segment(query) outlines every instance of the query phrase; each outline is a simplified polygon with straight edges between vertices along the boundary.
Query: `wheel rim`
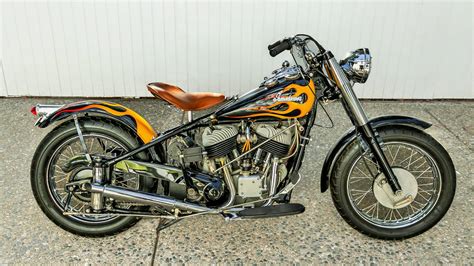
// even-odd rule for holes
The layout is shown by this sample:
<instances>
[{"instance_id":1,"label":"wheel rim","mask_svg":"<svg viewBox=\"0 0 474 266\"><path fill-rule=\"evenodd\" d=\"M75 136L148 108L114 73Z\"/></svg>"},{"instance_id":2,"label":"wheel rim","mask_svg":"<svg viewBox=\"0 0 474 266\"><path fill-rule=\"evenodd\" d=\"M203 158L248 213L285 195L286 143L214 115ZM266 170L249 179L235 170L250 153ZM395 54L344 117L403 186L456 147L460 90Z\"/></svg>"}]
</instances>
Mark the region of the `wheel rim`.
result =
<instances>
[{"instance_id":1,"label":"wheel rim","mask_svg":"<svg viewBox=\"0 0 474 266\"><path fill-rule=\"evenodd\" d=\"M347 181L347 194L352 207L359 216L368 222L379 227L390 228L396 228L407 227L420 221L432 211L438 200L440 195L442 183L440 172L435 160L423 149L410 143L398 141L386 141L383 148L386 157L395 173L401 180L404 184L404 193L413 196L412 200L408 204L404 204L399 207L391 208L378 186L380 186L378 182L383 179L383 174L380 173L378 165L369 159L369 151L357 157L350 169ZM415 183L416 189L412 187Z\"/></svg>"},{"instance_id":2,"label":"wheel rim","mask_svg":"<svg viewBox=\"0 0 474 266\"><path fill-rule=\"evenodd\" d=\"M49 193L55 205L63 211L65 210L65 202L68 194L64 188L69 179L76 181L82 179L92 178L92 169L88 166L83 166L73 169L70 173L66 173L61 169L61 165L75 156L83 154L83 150L78 136L74 136L66 140L54 151L47 164L46 182ZM83 135L88 151L92 155L97 155L115 157L128 151L125 145L104 135L95 133L88 133ZM85 208L90 200L90 196L88 192L75 192L71 199L69 211L83 212ZM128 176L114 172L112 176L112 183L115 185L138 190L139 184L137 176L128 177ZM106 215L70 215L72 219L87 223L93 223L95 224L109 222L118 218L120 216Z\"/></svg>"}]
</instances>

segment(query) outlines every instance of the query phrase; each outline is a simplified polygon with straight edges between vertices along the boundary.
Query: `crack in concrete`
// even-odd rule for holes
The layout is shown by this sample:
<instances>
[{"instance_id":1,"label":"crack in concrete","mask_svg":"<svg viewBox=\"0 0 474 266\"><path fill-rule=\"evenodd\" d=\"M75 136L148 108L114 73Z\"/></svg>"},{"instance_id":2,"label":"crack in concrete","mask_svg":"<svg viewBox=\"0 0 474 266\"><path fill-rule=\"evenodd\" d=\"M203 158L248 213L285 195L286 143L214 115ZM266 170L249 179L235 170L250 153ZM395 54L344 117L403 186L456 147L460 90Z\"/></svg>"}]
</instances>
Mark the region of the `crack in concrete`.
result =
<instances>
[{"instance_id":1,"label":"crack in concrete","mask_svg":"<svg viewBox=\"0 0 474 266\"><path fill-rule=\"evenodd\" d=\"M422 109L427 113L434 119L445 129L450 133L460 142L464 145L466 145L470 150L474 150L474 148L470 147L469 143L467 143L458 135L452 130L444 123L432 113L427 109L425 108Z\"/></svg>"}]
</instances>

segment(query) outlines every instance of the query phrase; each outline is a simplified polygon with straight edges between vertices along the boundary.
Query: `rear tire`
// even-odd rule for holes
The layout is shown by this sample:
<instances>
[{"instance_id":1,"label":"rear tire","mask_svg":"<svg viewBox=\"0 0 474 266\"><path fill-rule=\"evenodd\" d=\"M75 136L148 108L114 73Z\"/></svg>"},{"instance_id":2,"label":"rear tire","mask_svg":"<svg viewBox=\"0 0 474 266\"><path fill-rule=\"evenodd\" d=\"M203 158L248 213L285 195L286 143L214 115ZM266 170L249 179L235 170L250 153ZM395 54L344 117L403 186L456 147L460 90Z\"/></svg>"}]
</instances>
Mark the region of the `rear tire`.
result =
<instances>
[{"instance_id":1,"label":"rear tire","mask_svg":"<svg viewBox=\"0 0 474 266\"><path fill-rule=\"evenodd\" d=\"M31 168L31 184L34 196L41 209L49 219L62 228L72 233L83 236L94 237L99 237L112 235L124 231L138 222L140 218L132 217L116 217L112 219L100 222L94 222L78 219L71 216L65 216L62 214L64 210L52 194L49 183L48 170L51 158L57 149L66 142L78 136L75 126L74 121L67 121L52 130L40 143L33 157ZM89 118L79 120L84 136L95 134L109 138L129 150L139 146L141 142L129 130L114 123L110 120L94 117L87 117ZM141 159L146 159L146 154L139 154L137 157ZM141 190L143 187L143 181L138 181Z\"/></svg>"},{"instance_id":2,"label":"rear tire","mask_svg":"<svg viewBox=\"0 0 474 266\"><path fill-rule=\"evenodd\" d=\"M411 178L416 182L418 197L428 198L425 208L414 201L402 208L392 208L391 214L389 208L382 204L373 189L376 185L374 175L362 174L362 170L353 174L357 162L363 162L368 170L371 166L367 165L367 160L363 161L362 150L357 139L345 149L336 163L335 170L330 182L332 198L337 210L347 223L357 230L372 237L383 239L400 239L412 237L424 232L438 223L448 210L455 196L456 178L454 166L448 153L436 140L424 132L416 129L404 127L378 129L378 131L384 143L383 149L388 160L394 162L397 156L393 150L388 151L390 145L405 145L412 148L411 158L415 150L420 151L420 155L426 155L427 164L414 170L412 159L403 161L398 165L392 165L394 171L397 167L399 172L405 173L410 171L414 173ZM439 191L433 189L432 199L425 190L430 184L429 177L424 177L423 169L430 165L434 171L432 184L439 184ZM352 196L355 192L350 190L362 182L372 183L368 190L356 197ZM365 208L357 206L358 201L367 201L375 198L373 210L369 202ZM379 217L379 208L387 212ZM407 170L400 170L404 166L408 165ZM419 207L420 215L414 211ZM428 179L425 183L421 183L423 178ZM415 200L424 201L415 196ZM420 165L421 159L415 163ZM372 166L375 173L376 166ZM410 216L410 208L413 212ZM440 180L435 182L435 178ZM358 175L362 177L353 177ZM426 213L422 213L425 209Z\"/></svg>"}]
</instances>

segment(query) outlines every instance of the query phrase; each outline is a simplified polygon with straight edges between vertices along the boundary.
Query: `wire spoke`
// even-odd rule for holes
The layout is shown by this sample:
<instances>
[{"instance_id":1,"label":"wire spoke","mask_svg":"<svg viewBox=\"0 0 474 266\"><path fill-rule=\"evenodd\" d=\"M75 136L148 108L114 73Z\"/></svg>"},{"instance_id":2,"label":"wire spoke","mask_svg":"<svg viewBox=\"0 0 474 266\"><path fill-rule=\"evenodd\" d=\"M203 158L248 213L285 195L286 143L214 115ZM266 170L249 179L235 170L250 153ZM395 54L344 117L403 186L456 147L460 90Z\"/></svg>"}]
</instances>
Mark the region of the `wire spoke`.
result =
<instances>
[{"instance_id":1,"label":"wire spoke","mask_svg":"<svg viewBox=\"0 0 474 266\"><path fill-rule=\"evenodd\" d=\"M350 183L353 184L357 183L364 180L365 179L372 180L372 178L366 177L352 177Z\"/></svg>"},{"instance_id":2,"label":"wire spoke","mask_svg":"<svg viewBox=\"0 0 474 266\"><path fill-rule=\"evenodd\" d=\"M377 210L377 216L378 214L378 204L380 203L376 202L368 206L363 209L365 211L369 214L371 213L371 217L375 217L374 216L376 213Z\"/></svg>"},{"instance_id":3,"label":"wire spoke","mask_svg":"<svg viewBox=\"0 0 474 266\"><path fill-rule=\"evenodd\" d=\"M434 183L426 183L424 184L418 184L419 190L421 186L433 186Z\"/></svg>"},{"instance_id":4,"label":"wire spoke","mask_svg":"<svg viewBox=\"0 0 474 266\"><path fill-rule=\"evenodd\" d=\"M413 167L416 169L418 169L425 165L427 162L425 159L420 165Z\"/></svg>"},{"instance_id":5,"label":"wire spoke","mask_svg":"<svg viewBox=\"0 0 474 266\"><path fill-rule=\"evenodd\" d=\"M403 219L403 217L400 213L398 209L395 209L395 212L399 215L400 219ZM395 216L395 218L396 218L396 217Z\"/></svg>"},{"instance_id":6,"label":"wire spoke","mask_svg":"<svg viewBox=\"0 0 474 266\"><path fill-rule=\"evenodd\" d=\"M357 170L363 175L368 178L372 178L372 177L368 175L360 169L360 168L356 166L355 169Z\"/></svg>"},{"instance_id":7,"label":"wire spoke","mask_svg":"<svg viewBox=\"0 0 474 266\"><path fill-rule=\"evenodd\" d=\"M384 142L384 152L393 167L405 170L406 174L403 178L412 178L413 182L416 180L417 188L412 202L400 208L394 208L388 207L387 203L382 202L384 199L374 192L375 180L378 176L371 177L367 171L371 172L374 167L380 167L375 162L367 158L365 154L361 154L353 164L347 180L348 192L351 203L357 213L371 223L386 226L396 226L398 227L413 224L419 220L432 210L434 203L439 196L440 183L439 170L436 166L436 161L424 150L420 147L413 144L398 141Z\"/></svg>"},{"instance_id":8,"label":"wire spoke","mask_svg":"<svg viewBox=\"0 0 474 266\"><path fill-rule=\"evenodd\" d=\"M392 163L391 161L390 165L394 165L394 163L400 150L401 146L398 146L398 148L396 152L394 157L393 158Z\"/></svg>"},{"instance_id":9,"label":"wire spoke","mask_svg":"<svg viewBox=\"0 0 474 266\"><path fill-rule=\"evenodd\" d=\"M393 163L394 157L391 151L390 146L386 148L388 152L391 157Z\"/></svg>"},{"instance_id":10,"label":"wire spoke","mask_svg":"<svg viewBox=\"0 0 474 266\"><path fill-rule=\"evenodd\" d=\"M362 201L367 195L367 194L371 192L371 189L370 189L366 191L358 190L352 190L353 194L357 194L356 198L354 199L357 204L360 204Z\"/></svg>"},{"instance_id":11,"label":"wire spoke","mask_svg":"<svg viewBox=\"0 0 474 266\"><path fill-rule=\"evenodd\" d=\"M421 175L420 173L416 178L417 179L422 176L422 175L432 169L430 168L428 168L422 172L421 171Z\"/></svg>"},{"instance_id":12,"label":"wire spoke","mask_svg":"<svg viewBox=\"0 0 474 266\"><path fill-rule=\"evenodd\" d=\"M383 219L384 221L388 221L391 220L392 215L393 211L393 209L389 209L389 210Z\"/></svg>"},{"instance_id":13,"label":"wire spoke","mask_svg":"<svg viewBox=\"0 0 474 266\"><path fill-rule=\"evenodd\" d=\"M411 153L409 157L405 158L404 160L399 163L400 166L405 162L408 160L408 164L410 164L411 160L412 157L414 152L412 148L411 151Z\"/></svg>"},{"instance_id":14,"label":"wire spoke","mask_svg":"<svg viewBox=\"0 0 474 266\"><path fill-rule=\"evenodd\" d=\"M64 210L69 193L65 189L65 185L70 181L76 181L91 177L87 176L92 172L90 166L82 164L74 167L72 171L65 173L61 167L62 167L74 157L83 153L83 149L78 135L67 140L54 151L49 160L47 173L50 190L56 204ZM83 135L89 153L97 155L109 156L114 151L126 152L127 148L109 137L92 133ZM75 212L83 213L88 204L90 193L85 191L76 191L72 193L69 203L69 208ZM114 182L121 186L139 190L139 175L116 176L113 172L111 177ZM119 217L111 215L97 216L84 215L72 215L73 219L85 220L92 222L102 222ZM126 208L133 208L132 204Z\"/></svg>"},{"instance_id":15,"label":"wire spoke","mask_svg":"<svg viewBox=\"0 0 474 266\"><path fill-rule=\"evenodd\" d=\"M75 156L75 152L73 150L71 146L69 146L67 147L70 152L70 157L74 157Z\"/></svg>"},{"instance_id":16,"label":"wire spoke","mask_svg":"<svg viewBox=\"0 0 474 266\"><path fill-rule=\"evenodd\" d=\"M410 164L406 167L409 169L411 165L418 161L419 161L419 160L424 158L421 154L420 157L414 161L409 163Z\"/></svg>"},{"instance_id":17,"label":"wire spoke","mask_svg":"<svg viewBox=\"0 0 474 266\"><path fill-rule=\"evenodd\" d=\"M92 153L94 150L94 139L96 138L90 138L91 142L90 140L90 144L89 147L91 148L87 149L89 153Z\"/></svg>"},{"instance_id":18,"label":"wire spoke","mask_svg":"<svg viewBox=\"0 0 474 266\"><path fill-rule=\"evenodd\" d=\"M369 158L368 159L365 155L364 157L367 162L369 162L377 168L380 166L376 163L374 162L373 161L373 160Z\"/></svg>"}]
</instances>

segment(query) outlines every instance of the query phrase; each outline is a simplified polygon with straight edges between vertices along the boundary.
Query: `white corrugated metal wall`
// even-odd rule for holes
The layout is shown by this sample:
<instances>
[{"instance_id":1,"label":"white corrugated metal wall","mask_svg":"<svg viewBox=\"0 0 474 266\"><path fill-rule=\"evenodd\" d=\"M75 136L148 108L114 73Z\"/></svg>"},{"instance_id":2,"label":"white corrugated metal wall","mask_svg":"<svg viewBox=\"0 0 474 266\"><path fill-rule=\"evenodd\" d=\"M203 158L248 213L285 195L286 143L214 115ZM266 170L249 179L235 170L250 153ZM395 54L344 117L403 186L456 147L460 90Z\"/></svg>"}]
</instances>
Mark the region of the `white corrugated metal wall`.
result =
<instances>
[{"instance_id":1,"label":"white corrugated metal wall","mask_svg":"<svg viewBox=\"0 0 474 266\"><path fill-rule=\"evenodd\" d=\"M360 97L368 98L474 98L473 80L472 1L402 1L263 1L195 1L2 1L2 52L0 56L0 95L67 96L149 96L145 86L148 82L162 81L178 85L192 91L218 91L231 95L244 92L258 85L264 76L280 65L285 56L270 58L266 45L284 37L300 33L310 33L340 58L350 49L369 46L374 58L374 68L367 83L356 90Z\"/></svg>"}]
</instances>

